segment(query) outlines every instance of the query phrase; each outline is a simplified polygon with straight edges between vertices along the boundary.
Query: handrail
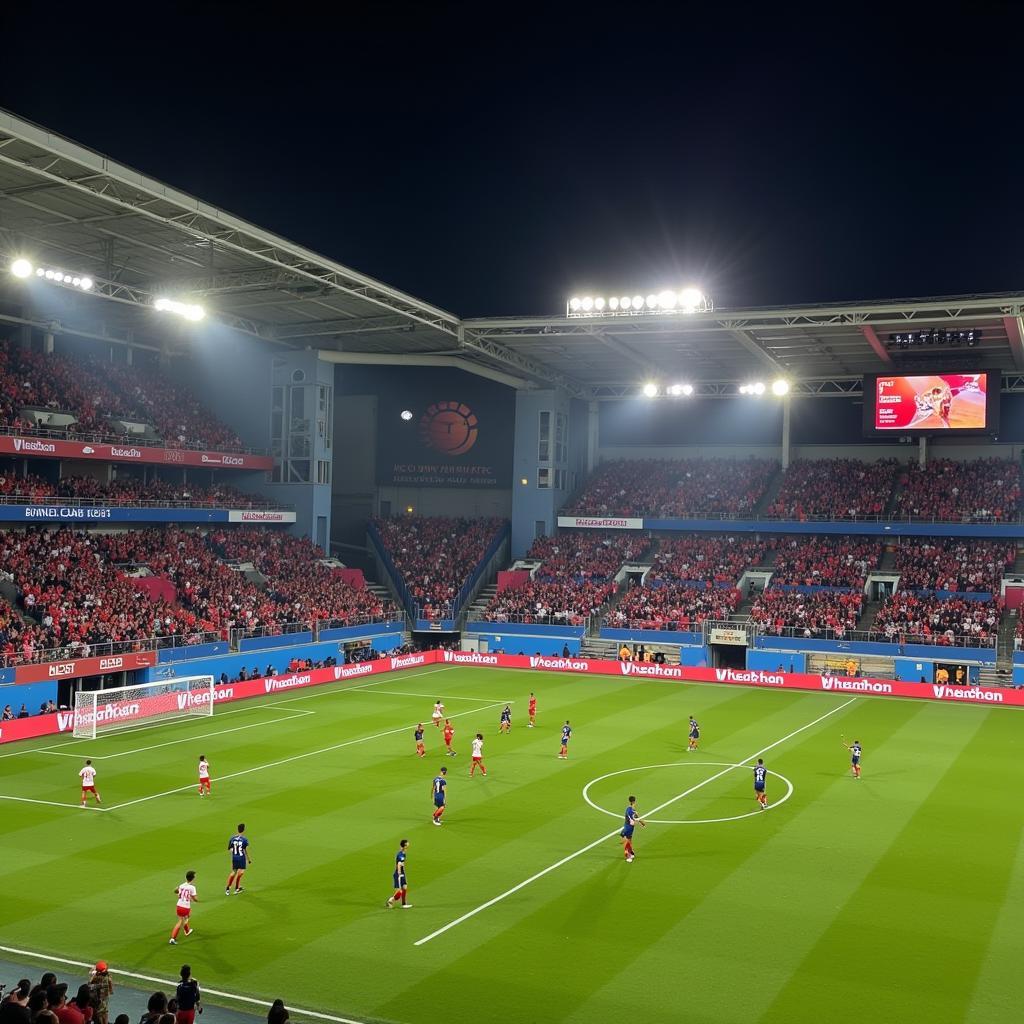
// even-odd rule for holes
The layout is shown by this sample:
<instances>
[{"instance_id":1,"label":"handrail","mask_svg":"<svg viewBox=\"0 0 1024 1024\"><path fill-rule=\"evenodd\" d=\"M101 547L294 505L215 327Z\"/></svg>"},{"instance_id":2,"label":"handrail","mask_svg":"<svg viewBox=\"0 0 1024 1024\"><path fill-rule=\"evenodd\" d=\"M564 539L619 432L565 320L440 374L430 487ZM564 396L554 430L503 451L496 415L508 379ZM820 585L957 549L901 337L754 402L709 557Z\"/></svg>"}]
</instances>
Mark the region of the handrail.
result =
<instances>
[{"instance_id":1,"label":"handrail","mask_svg":"<svg viewBox=\"0 0 1024 1024\"><path fill-rule=\"evenodd\" d=\"M883 643L894 646L915 645L985 649L996 648L996 635L985 638L957 635L951 640L944 634L912 634L897 630L892 636L879 629L860 630L854 629L838 631L830 628L810 630L811 636L806 636L805 628L792 626L767 629L758 624L757 637L770 640L773 636L804 640L819 639L839 641Z\"/></svg>"},{"instance_id":2,"label":"handrail","mask_svg":"<svg viewBox=\"0 0 1024 1024\"><path fill-rule=\"evenodd\" d=\"M900 515L896 513L865 514L803 515L804 516L720 512L690 513L668 513L661 511L588 511L563 509L558 514L563 517L590 518L641 518L645 520L719 520L723 522L792 522L796 524L823 522L933 523L937 525L1007 525L1024 523L1024 512L1012 517L1005 517L966 515L960 518L948 519L916 515Z\"/></svg>"},{"instance_id":3,"label":"handrail","mask_svg":"<svg viewBox=\"0 0 1024 1024\"><path fill-rule=\"evenodd\" d=\"M22 654L0 655L1 666L8 668L26 665L65 661L176 648L223 641L227 638L220 632L198 632L185 634L173 634L130 640L93 643L78 647L69 645L64 647L35 650L29 659Z\"/></svg>"},{"instance_id":4,"label":"handrail","mask_svg":"<svg viewBox=\"0 0 1024 1024\"><path fill-rule=\"evenodd\" d=\"M15 436L29 436L61 440L122 445L127 443L138 444L148 447L199 451L267 455L268 450L242 445L212 445L193 442L169 441L156 436L110 433L91 431L76 431L27 425L19 427L8 425L0 425L0 435ZM73 415L72 410L52 410L62 412ZM39 408L34 406L24 406L24 408Z\"/></svg>"}]
</instances>

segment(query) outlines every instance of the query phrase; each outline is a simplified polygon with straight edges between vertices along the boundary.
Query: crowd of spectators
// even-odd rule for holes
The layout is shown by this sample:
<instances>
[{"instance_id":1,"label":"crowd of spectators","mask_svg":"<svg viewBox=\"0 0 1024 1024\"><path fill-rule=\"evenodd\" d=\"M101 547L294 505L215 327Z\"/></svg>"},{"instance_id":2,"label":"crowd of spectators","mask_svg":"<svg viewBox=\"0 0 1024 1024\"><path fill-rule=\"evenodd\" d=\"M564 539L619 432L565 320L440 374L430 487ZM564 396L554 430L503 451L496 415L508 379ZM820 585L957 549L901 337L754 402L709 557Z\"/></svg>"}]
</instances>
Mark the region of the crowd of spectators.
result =
<instances>
[{"instance_id":1,"label":"crowd of spectators","mask_svg":"<svg viewBox=\"0 0 1024 1024\"><path fill-rule=\"evenodd\" d=\"M615 576L624 562L639 558L651 544L645 534L619 530L579 530L575 531L563 531L536 539L527 553L527 558L542 561L534 577L546 582L558 580L606 580Z\"/></svg>"},{"instance_id":2,"label":"crowd of spectators","mask_svg":"<svg viewBox=\"0 0 1024 1024\"><path fill-rule=\"evenodd\" d=\"M84 983L60 982L56 973L47 970L36 985L29 979L22 979L12 984L0 998L0 1022L6 1024L129 1024L130 1018L126 1012L114 1015L110 1005L118 990L111 976L109 966L105 961L98 961ZM179 971L179 981L167 990L173 989L173 995L160 989L149 996L139 1024L184 1024L203 1012L201 986L193 975L190 965L182 965ZM289 1012L281 999L277 999L268 1007L267 1024L289 1024ZM129 995L125 1000L135 1002Z\"/></svg>"},{"instance_id":3,"label":"crowd of spectators","mask_svg":"<svg viewBox=\"0 0 1024 1024\"><path fill-rule=\"evenodd\" d=\"M780 541L775 560L771 582L773 586L788 585L863 588L868 572L878 566L882 555L882 544L880 540L843 536L839 537L823 536L815 537L791 536Z\"/></svg>"},{"instance_id":4,"label":"crowd of spectators","mask_svg":"<svg viewBox=\"0 0 1024 1024\"><path fill-rule=\"evenodd\" d=\"M963 598L940 598L933 595L918 595L902 589L886 600L876 615L870 632L879 638L893 643L914 642L939 645L978 647L991 645L998 633L1001 616L1001 606L998 600L980 601Z\"/></svg>"},{"instance_id":5,"label":"crowd of spectators","mask_svg":"<svg viewBox=\"0 0 1024 1024\"><path fill-rule=\"evenodd\" d=\"M481 616L484 621L541 623L578 626L586 624L590 616L599 612L615 591L616 585L611 581L604 582L563 580L545 582L534 579L518 587L510 587L495 595Z\"/></svg>"},{"instance_id":6,"label":"crowd of spectators","mask_svg":"<svg viewBox=\"0 0 1024 1024\"><path fill-rule=\"evenodd\" d=\"M208 487L190 483L175 483L160 479L145 481L132 477L123 477L104 483L91 476L68 476L52 482L32 474L23 476L12 473L0 474L0 497L7 503L37 504L65 500L84 501L96 504L123 505L164 503L172 507L247 508L273 508L273 502L263 496L244 493L227 484L217 483Z\"/></svg>"},{"instance_id":7,"label":"crowd of spectators","mask_svg":"<svg viewBox=\"0 0 1024 1024\"><path fill-rule=\"evenodd\" d=\"M116 420L152 426L155 435L168 445L215 450L236 450L243 447L237 434L223 423L187 388L154 367L138 367L110 363L93 356L77 357L60 353L44 354L12 344L0 344L0 425L23 430L31 429L35 422L25 409L44 409L72 415L75 420L63 426L46 425L46 430L61 430L72 436L107 437L124 441L124 431L116 426Z\"/></svg>"},{"instance_id":8,"label":"crowd of spectators","mask_svg":"<svg viewBox=\"0 0 1024 1024\"><path fill-rule=\"evenodd\" d=\"M14 582L23 616L4 604L0 610L0 645L8 664L130 650L153 637L164 643L187 644L217 636L226 638L230 629L279 633L292 624L328 620L339 626L390 617L396 611L371 591L350 586L323 559L323 553L308 541L261 528L221 529L211 533L173 527L99 534L81 531L33 529L0 532L0 567ZM127 574L143 566L149 574L170 581L173 597L148 592ZM253 580L226 565L226 559L249 559L266 580Z\"/></svg>"},{"instance_id":9,"label":"crowd of spectators","mask_svg":"<svg viewBox=\"0 0 1024 1024\"><path fill-rule=\"evenodd\" d=\"M1021 469L1018 461L998 458L984 458L968 461L937 458L930 459L923 468L913 463L904 470L900 480L902 487L896 499L895 512L901 516L933 519L939 521L999 522L1016 518L1021 512Z\"/></svg>"},{"instance_id":10,"label":"crowd of spectators","mask_svg":"<svg viewBox=\"0 0 1024 1024\"><path fill-rule=\"evenodd\" d=\"M898 462L894 459L883 459L870 463L853 459L834 458L810 460L797 459L786 469L778 495L768 506L767 514L773 517L803 521L809 519L852 519L879 516L884 513L896 481Z\"/></svg>"},{"instance_id":11,"label":"crowd of spectators","mask_svg":"<svg viewBox=\"0 0 1024 1024\"><path fill-rule=\"evenodd\" d=\"M702 535L663 539L653 559L653 566L645 582L701 581L724 582L737 582L746 569L763 564L766 554L775 541L767 542L746 537Z\"/></svg>"},{"instance_id":12,"label":"crowd of spectators","mask_svg":"<svg viewBox=\"0 0 1024 1024\"><path fill-rule=\"evenodd\" d=\"M926 538L919 540L907 538L895 550L894 568L900 573L900 588L904 590L924 589L969 592L998 592L1003 573L1014 565L1016 557L1016 545L1010 541L954 538Z\"/></svg>"},{"instance_id":13,"label":"crowd of spectators","mask_svg":"<svg viewBox=\"0 0 1024 1024\"><path fill-rule=\"evenodd\" d=\"M484 556L488 547L505 524L504 520L496 518L477 519L407 515L398 517L374 520L374 525L396 569L425 618L435 619L451 617L458 594Z\"/></svg>"},{"instance_id":14,"label":"crowd of spectators","mask_svg":"<svg viewBox=\"0 0 1024 1024\"><path fill-rule=\"evenodd\" d=\"M604 625L614 628L691 631L700 629L705 619L726 620L735 611L742 598L736 588L707 586L699 588L668 582L658 586L633 586L608 615Z\"/></svg>"},{"instance_id":15,"label":"crowd of spectators","mask_svg":"<svg viewBox=\"0 0 1024 1024\"><path fill-rule=\"evenodd\" d=\"M777 461L752 457L743 459L707 458L644 460L613 460L601 464L564 514L577 515L640 517L644 516L675 517L707 515L749 516L763 495L778 466Z\"/></svg>"},{"instance_id":16,"label":"crowd of spectators","mask_svg":"<svg viewBox=\"0 0 1024 1024\"><path fill-rule=\"evenodd\" d=\"M790 629L807 639L824 637L840 639L849 631L856 629L864 605L864 594L860 591L818 591L806 592L770 587L756 598L751 608L750 617L765 633L781 635Z\"/></svg>"}]
</instances>

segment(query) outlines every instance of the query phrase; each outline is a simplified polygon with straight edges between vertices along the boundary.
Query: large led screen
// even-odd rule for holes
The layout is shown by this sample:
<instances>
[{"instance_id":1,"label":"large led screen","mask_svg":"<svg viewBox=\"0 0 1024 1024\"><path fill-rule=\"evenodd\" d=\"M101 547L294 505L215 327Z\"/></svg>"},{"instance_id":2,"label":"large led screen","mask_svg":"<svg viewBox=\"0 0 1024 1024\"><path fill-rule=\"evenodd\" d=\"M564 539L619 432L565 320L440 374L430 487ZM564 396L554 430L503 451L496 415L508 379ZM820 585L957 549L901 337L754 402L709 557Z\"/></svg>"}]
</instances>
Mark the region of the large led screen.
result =
<instances>
[{"instance_id":1,"label":"large led screen","mask_svg":"<svg viewBox=\"0 0 1024 1024\"><path fill-rule=\"evenodd\" d=\"M940 373L913 375L881 375L865 380L865 431L874 435L894 433L992 433L998 429L998 394L1001 381L998 373L980 372L969 374Z\"/></svg>"}]
</instances>

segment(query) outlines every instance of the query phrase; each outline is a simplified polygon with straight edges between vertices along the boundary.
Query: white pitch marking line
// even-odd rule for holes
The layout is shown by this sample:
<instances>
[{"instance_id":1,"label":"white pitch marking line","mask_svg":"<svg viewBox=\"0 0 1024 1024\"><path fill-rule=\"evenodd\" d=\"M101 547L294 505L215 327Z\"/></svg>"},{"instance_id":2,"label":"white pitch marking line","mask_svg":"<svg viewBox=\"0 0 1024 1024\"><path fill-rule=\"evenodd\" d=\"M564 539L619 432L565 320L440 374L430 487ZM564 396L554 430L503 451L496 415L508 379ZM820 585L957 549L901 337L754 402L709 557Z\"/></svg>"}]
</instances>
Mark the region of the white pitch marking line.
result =
<instances>
[{"instance_id":1,"label":"white pitch marking line","mask_svg":"<svg viewBox=\"0 0 1024 1024\"><path fill-rule=\"evenodd\" d=\"M69 808L78 808L82 804L77 804L53 801L0 794L0 800L4 800L29 803L33 804ZM100 811L104 811L109 808L97 805L86 805L87 809Z\"/></svg>"},{"instance_id":2,"label":"white pitch marking line","mask_svg":"<svg viewBox=\"0 0 1024 1024\"><path fill-rule=\"evenodd\" d=\"M415 946L421 946L510 896L567 863L588 852L619 833L621 829L615 829L545 868L509 889L457 918L414 943ZM753 760L802 732L818 724L856 701L854 697L769 745L743 759L741 763ZM650 816L656 814L735 769L731 765L645 813Z\"/></svg>"},{"instance_id":3,"label":"white pitch marking line","mask_svg":"<svg viewBox=\"0 0 1024 1024\"><path fill-rule=\"evenodd\" d=\"M95 965L93 961L87 962L0 945L0 952L26 957L47 963L54 962L89 969ZM268 1000L216 990L204 985L202 990L209 995L259 1006L266 1007ZM328 1021L338 1024L366 1024L353 1019L295 1007L296 1014ZM134 972L111 968L111 974L142 981L155 983L164 987L173 987L175 983L166 979Z\"/></svg>"},{"instance_id":4,"label":"white pitch marking line","mask_svg":"<svg viewBox=\"0 0 1024 1024\"><path fill-rule=\"evenodd\" d=\"M275 718L237 727L205 733L194 736L183 737L161 743L105 755L93 755L92 760L108 760L139 753L143 753L166 747L183 743L191 743L210 738L255 728L261 728L267 725L290 721L297 718L315 714L315 712L295 709L289 712L287 716ZM80 753L74 754L63 751L50 750L45 752L51 756L60 756L69 757L81 760L84 755Z\"/></svg>"},{"instance_id":5,"label":"white pitch marking line","mask_svg":"<svg viewBox=\"0 0 1024 1024\"><path fill-rule=\"evenodd\" d=\"M377 690L376 693L382 694L415 697L430 700L430 693L426 694L398 691L387 691ZM486 703L494 701L492 696L485 698L458 696L446 696L443 700L451 700L472 701L480 703ZM514 701L504 701L509 704L514 703Z\"/></svg>"},{"instance_id":6,"label":"white pitch marking line","mask_svg":"<svg viewBox=\"0 0 1024 1024\"><path fill-rule=\"evenodd\" d=\"M401 727L375 734L346 741L333 745L224 775L218 775L215 780L220 783L229 779L243 776L270 768L277 767L310 757L330 752L354 745L406 732L416 726L406 725ZM195 782L190 784L103 808L111 811L121 809L176 793L194 790ZM494 707L503 706L501 701L494 704L449 716L455 718L477 713Z\"/></svg>"},{"instance_id":7,"label":"white pitch marking line","mask_svg":"<svg viewBox=\"0 0 1024 1024\"><path fill-rule=\"evenodd\" d=\"M379 680L362 684L345 686L344 689L320 689L316 692L309 693L279 701L270 702L261 706L277 706L314 698L358 691L381 685L389 681L387 677ZM447 665L429 669L403 672L403 678L417 677L447 670L456 666ZM330 684L319 684L325 686ZM345 680L338 680L339 683Z\"/></svg>"}]
</instances>

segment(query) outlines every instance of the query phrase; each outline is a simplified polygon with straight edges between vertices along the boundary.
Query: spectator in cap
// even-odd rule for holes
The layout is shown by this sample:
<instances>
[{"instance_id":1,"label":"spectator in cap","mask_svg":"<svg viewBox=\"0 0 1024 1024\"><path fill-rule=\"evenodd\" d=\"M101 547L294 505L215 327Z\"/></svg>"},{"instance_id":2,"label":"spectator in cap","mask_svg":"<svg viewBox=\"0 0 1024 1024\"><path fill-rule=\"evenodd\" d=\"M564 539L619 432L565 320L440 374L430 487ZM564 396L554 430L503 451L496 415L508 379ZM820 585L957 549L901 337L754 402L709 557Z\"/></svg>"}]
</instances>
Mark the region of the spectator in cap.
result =
<instances>
[{"instance_id":1,"label":"spectator in cap","mask_svg":"<svg viewBox=\"0 0 1024 1024\"><path fill-rule=\"evenodd\" d=\"M97 1024L108 1024L109 1005L109 999L114 989L114 985L108 973L108 964L104 961L97 962L88 982L90 1001Z\"/></svg>"}]
</instances>

